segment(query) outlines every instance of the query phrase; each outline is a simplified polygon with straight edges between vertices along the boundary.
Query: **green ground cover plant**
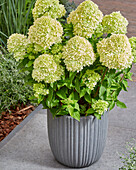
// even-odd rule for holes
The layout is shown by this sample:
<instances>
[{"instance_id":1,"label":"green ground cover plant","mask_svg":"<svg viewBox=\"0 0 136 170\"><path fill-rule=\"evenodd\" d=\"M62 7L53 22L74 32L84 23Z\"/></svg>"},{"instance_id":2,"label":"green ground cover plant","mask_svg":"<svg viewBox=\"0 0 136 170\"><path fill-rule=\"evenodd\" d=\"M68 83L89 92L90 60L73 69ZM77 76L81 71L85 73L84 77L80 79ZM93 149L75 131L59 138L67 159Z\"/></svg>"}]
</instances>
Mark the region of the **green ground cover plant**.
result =
<instances>
[{"instance_id":1,"label":"green ground cover plant","mask_svg":"<svg viewBox=\"0 0 136 170\"><path fill-rule=\"evenodd\" d=\"M120 169L119 167L119 170L135 170L136 168L136 140L133 139L132 142L128 142L126 146L126 153L122 154L120 158L121 158L123 165Z\"/></svg>"},{"instance_id":2,"label":"green ground cover plant","mask_svg":"<svg viewBox=\"0 0 136 170\"><path fill-rule=\"evenodd\" d=\"M15 61L11 54L2 54L1 52L0 57L0 113L3 111L10 110L10 107L14 107L18 104L24 103L25 104L28 102L29 98L33 93L32 92L32 88L29 86L25 85L25 83L24 78L27 77L27 72L25 72L19 73L18 66L19 63Z\"/></svg>"}]
</instances>

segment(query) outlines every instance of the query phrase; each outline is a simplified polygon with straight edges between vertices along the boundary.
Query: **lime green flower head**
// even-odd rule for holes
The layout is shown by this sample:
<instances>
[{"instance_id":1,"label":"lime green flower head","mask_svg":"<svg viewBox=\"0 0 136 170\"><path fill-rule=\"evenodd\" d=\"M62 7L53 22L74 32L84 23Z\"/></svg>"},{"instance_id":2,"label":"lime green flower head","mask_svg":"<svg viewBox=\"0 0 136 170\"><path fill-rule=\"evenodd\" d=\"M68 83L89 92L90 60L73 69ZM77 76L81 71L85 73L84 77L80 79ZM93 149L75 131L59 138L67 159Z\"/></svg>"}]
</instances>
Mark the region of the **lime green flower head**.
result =
<instances>
[{"instance_id":1,"label":"lime green flower head","mask_svg":"<svg viewBox=\"0 0 136 170\"><path fill-rule=\"evenodd\" d=\"M21 59L24 59L24 57L26 54L26 50L29 44L29 42L26 36L23 36L25 35L14 33L16 34L12 34L9 38L7 42L7 46L8 50L10 53L14 53L14 57L17 61Z\"/></svg>"},{"instance_id":2,"label":"lime green flower head","mask_svg":"<svg viewBox=\"0 0 136 170\"><path fill-rule=\"evenodd\" d=\"M34 23L35 24L31 26L29 30L29 37L28 37L32 44L33 43L34 43L37 50L38 51L40 51L44 49L48 48L55 43L57 43L61 42L61 37L63 33L63 29L60 23L55 19L53 19L49 17L42 16L42 17L37 19Z\"/></svg>"},{"instance_id":3,"label":"lime green flower head","mask_svg":"<svg viewBox=\"0 0 136 170\"><path fill-rule=\"evenodd\" d=\"M61 75L62 75L64 71L62 67L57 63L54 60L52 55L44 54L42 55L40 55L34 62L34 68L32 74L33 79L37 81L37 82L44 81L46 83L51 83L61 79Z\"/></svg>"},{"instance_id":4,"label":"lime green flower head","mask_svg":"<svg viewBox=\"0 0 136 170\"><path fill-rule=\"evenodd\" d=\"M36 20L36 19L41 17L42 16L49 16L54 19L59 18L60 18L65 15L66 11L64 7L64 5L60 4L59 5L59 0L37 0L35 4L35 6L32 12L33 14L34 20Z\"/></svg>"},{"instance_id":5,"label":"lime green flower head","mask_svg":"<svg viewBox=\"0 0 136 170\"><path fill-rule=\"evenodd\" d=\"M104 32L108 33L109 35L109 33L114 34L126 34L127 32L127 27L128 23L127 19L122 16L120 12L114 12L109 15L105 15L103 19L102 24L104 28Z\"/></svg>"},{"instance_id":6,"label":"lime green flower head","mask_svg":"<svg viewBox=\"0 0 136 170\"><path fill-rule=\"evenodd\" d=\"M44 84L40 83L36 83L38 84L34 84L33 87L34 93L35 91L34 96L37 98L39 98L39 95L44 95L44 96L48 94L49 94L49 89L46 89Z\"/></svg>"},{"instance_id":7,"label":"lime green flower head","mask_svg":"<svg viewBox=\"0 0 136 170\"><path fill-rule=\"evenodd\" d=\"M96 102L92 104L92 107L95 111L96 112L101 115L106 111L108 110L108 104L109 106L108 102L107 102L103 100L100 100L96 101Z\"/></svg>"},{"instance_id":8,"label":"lime green flower head","mask_svg":"<svg viewBox=\"0 0 136 170\"><path fill-rule=\"evenodd\" d=\"M130 39L129 37L129 41L131 45L132 54L134 58L133 62L136 63L136 37L131 37Z\"/></svg>"},{"instance_id":9,"label":"lime green flower head","mask_svg":"<svg viewBox=\"0 0 136 170\"><path fill-rule=\"evenodd\" d=\"M104 39L97 44L97 50L100 56L100 61L102 64L110 69L117 69L121 70L127 68L131 66L133 59L133 57L131 53L131 46L129 42L129 40L126 35L122 34L113 34L108 38Z\"/></svg>"},{"instance_id":10,"label":"lime green flower head","mask_svg":"<svg viewBox=\"0 0 136 170\"><path fill-rule=\"evenodd\" d=\"M92 70L87 70L85 74L83 76L83 82L89 89L93 90L97 83L100 79L101 78L100 75Z\"/></svg>"},{"instance_id":11,"label":"lime green flower head","mask_svg":"<svg viewBox=\"0 0 136 170\"><path fill-rule=\"evenodd\" d=\"M73 25L74 30L74 34L77 35L82 36L80 37L90 38L99 24L101 22L102 22L103 15L101 11L99 10L97 5L91 1L89 0L87 0L85 1L79 5L75 11L72 11L67 19L67 21L70 25L71 22Z\"/></svg>"},{"instance_id":12,"label":"lime green flower head","mask_svg":"<svg viewBox=\"0 0 136 170\"><path fill-rule=\"evenodd\" d=\"M93 48L89 41L82 37L76 36L75 36L68 41L66 45L63 49L63 53L62 53L64 61L65 64L68 71L72 71L73 72L77 71L78 72L82 70L84 66L87 66L92 65L95 60L95 55L93 51Z\"/></svg>"}]
</instances>

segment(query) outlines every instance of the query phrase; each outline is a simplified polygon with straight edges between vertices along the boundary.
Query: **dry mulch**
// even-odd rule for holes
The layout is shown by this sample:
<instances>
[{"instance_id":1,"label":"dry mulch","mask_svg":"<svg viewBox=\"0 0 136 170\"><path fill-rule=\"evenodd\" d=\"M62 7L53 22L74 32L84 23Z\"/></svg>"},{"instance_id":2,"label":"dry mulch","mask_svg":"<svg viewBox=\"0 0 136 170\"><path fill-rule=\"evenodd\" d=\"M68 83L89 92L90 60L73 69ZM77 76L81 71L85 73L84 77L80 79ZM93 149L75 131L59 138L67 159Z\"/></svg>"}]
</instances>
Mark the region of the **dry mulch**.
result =
<instances>
[{"instance_id":1,"label":"dry mulch","mask_svg":"<svg viewBox=\"0 0 136 170\"><path fill-rule=\"evenodd\" d=\"M20 105L19 105L15 108L13 110L13 107L10 111L2 112L2 116L0 118L0 141L2 141L11 131L25 119L31 112L35 109L33 105L26 105L22 104Z\"/></svg>"}]
</instances>

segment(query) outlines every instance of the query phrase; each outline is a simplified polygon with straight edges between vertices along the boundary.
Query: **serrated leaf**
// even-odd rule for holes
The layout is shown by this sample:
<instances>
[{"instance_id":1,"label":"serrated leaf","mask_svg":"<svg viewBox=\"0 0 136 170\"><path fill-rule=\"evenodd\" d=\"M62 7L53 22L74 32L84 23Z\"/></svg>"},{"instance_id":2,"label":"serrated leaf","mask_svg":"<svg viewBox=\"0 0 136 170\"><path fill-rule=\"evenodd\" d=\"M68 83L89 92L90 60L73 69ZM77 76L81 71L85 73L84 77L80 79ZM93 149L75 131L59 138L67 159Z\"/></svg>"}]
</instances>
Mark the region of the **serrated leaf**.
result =
<instances>
[{"instance_id":1,"label":"serrated leaf","mask_svg":"<svg viewBox=\"0 0 136 170\"><path fill-rule=\"evenodd\" d=\"M127 108L127 106L125 105L126 104L120 101L118 99L116 103L118 107L123 108Z\"/></svg>"}]
</instances>

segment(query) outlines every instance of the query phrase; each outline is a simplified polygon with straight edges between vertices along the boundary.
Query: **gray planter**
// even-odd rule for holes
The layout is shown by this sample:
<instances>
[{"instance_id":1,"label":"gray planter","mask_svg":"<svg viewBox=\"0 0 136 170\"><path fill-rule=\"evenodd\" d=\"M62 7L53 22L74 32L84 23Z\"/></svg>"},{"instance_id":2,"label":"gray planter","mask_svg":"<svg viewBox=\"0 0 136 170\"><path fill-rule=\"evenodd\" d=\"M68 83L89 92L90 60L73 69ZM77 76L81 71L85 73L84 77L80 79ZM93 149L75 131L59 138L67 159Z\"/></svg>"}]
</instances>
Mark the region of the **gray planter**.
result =
<instances>
[{"instance_id":1,"label":"gray planter","mask_svg":"<svg viewBox=\"0 0 136 170\"><path fill-rule=\"evenodd\" d=\"M47 113L48 119L47 118L48 124L48 134L50 146L53 154L57 161L69 167L79 168L88 166L99 160L103 152L105 146L107 134L108 124L108 114L106 111L101 121L93 117L95 116L81 117L80 123L76 120L69 116L64 116L58 117L53 119L51 112L48 109Z\"/></svg>"}]
</instances>

